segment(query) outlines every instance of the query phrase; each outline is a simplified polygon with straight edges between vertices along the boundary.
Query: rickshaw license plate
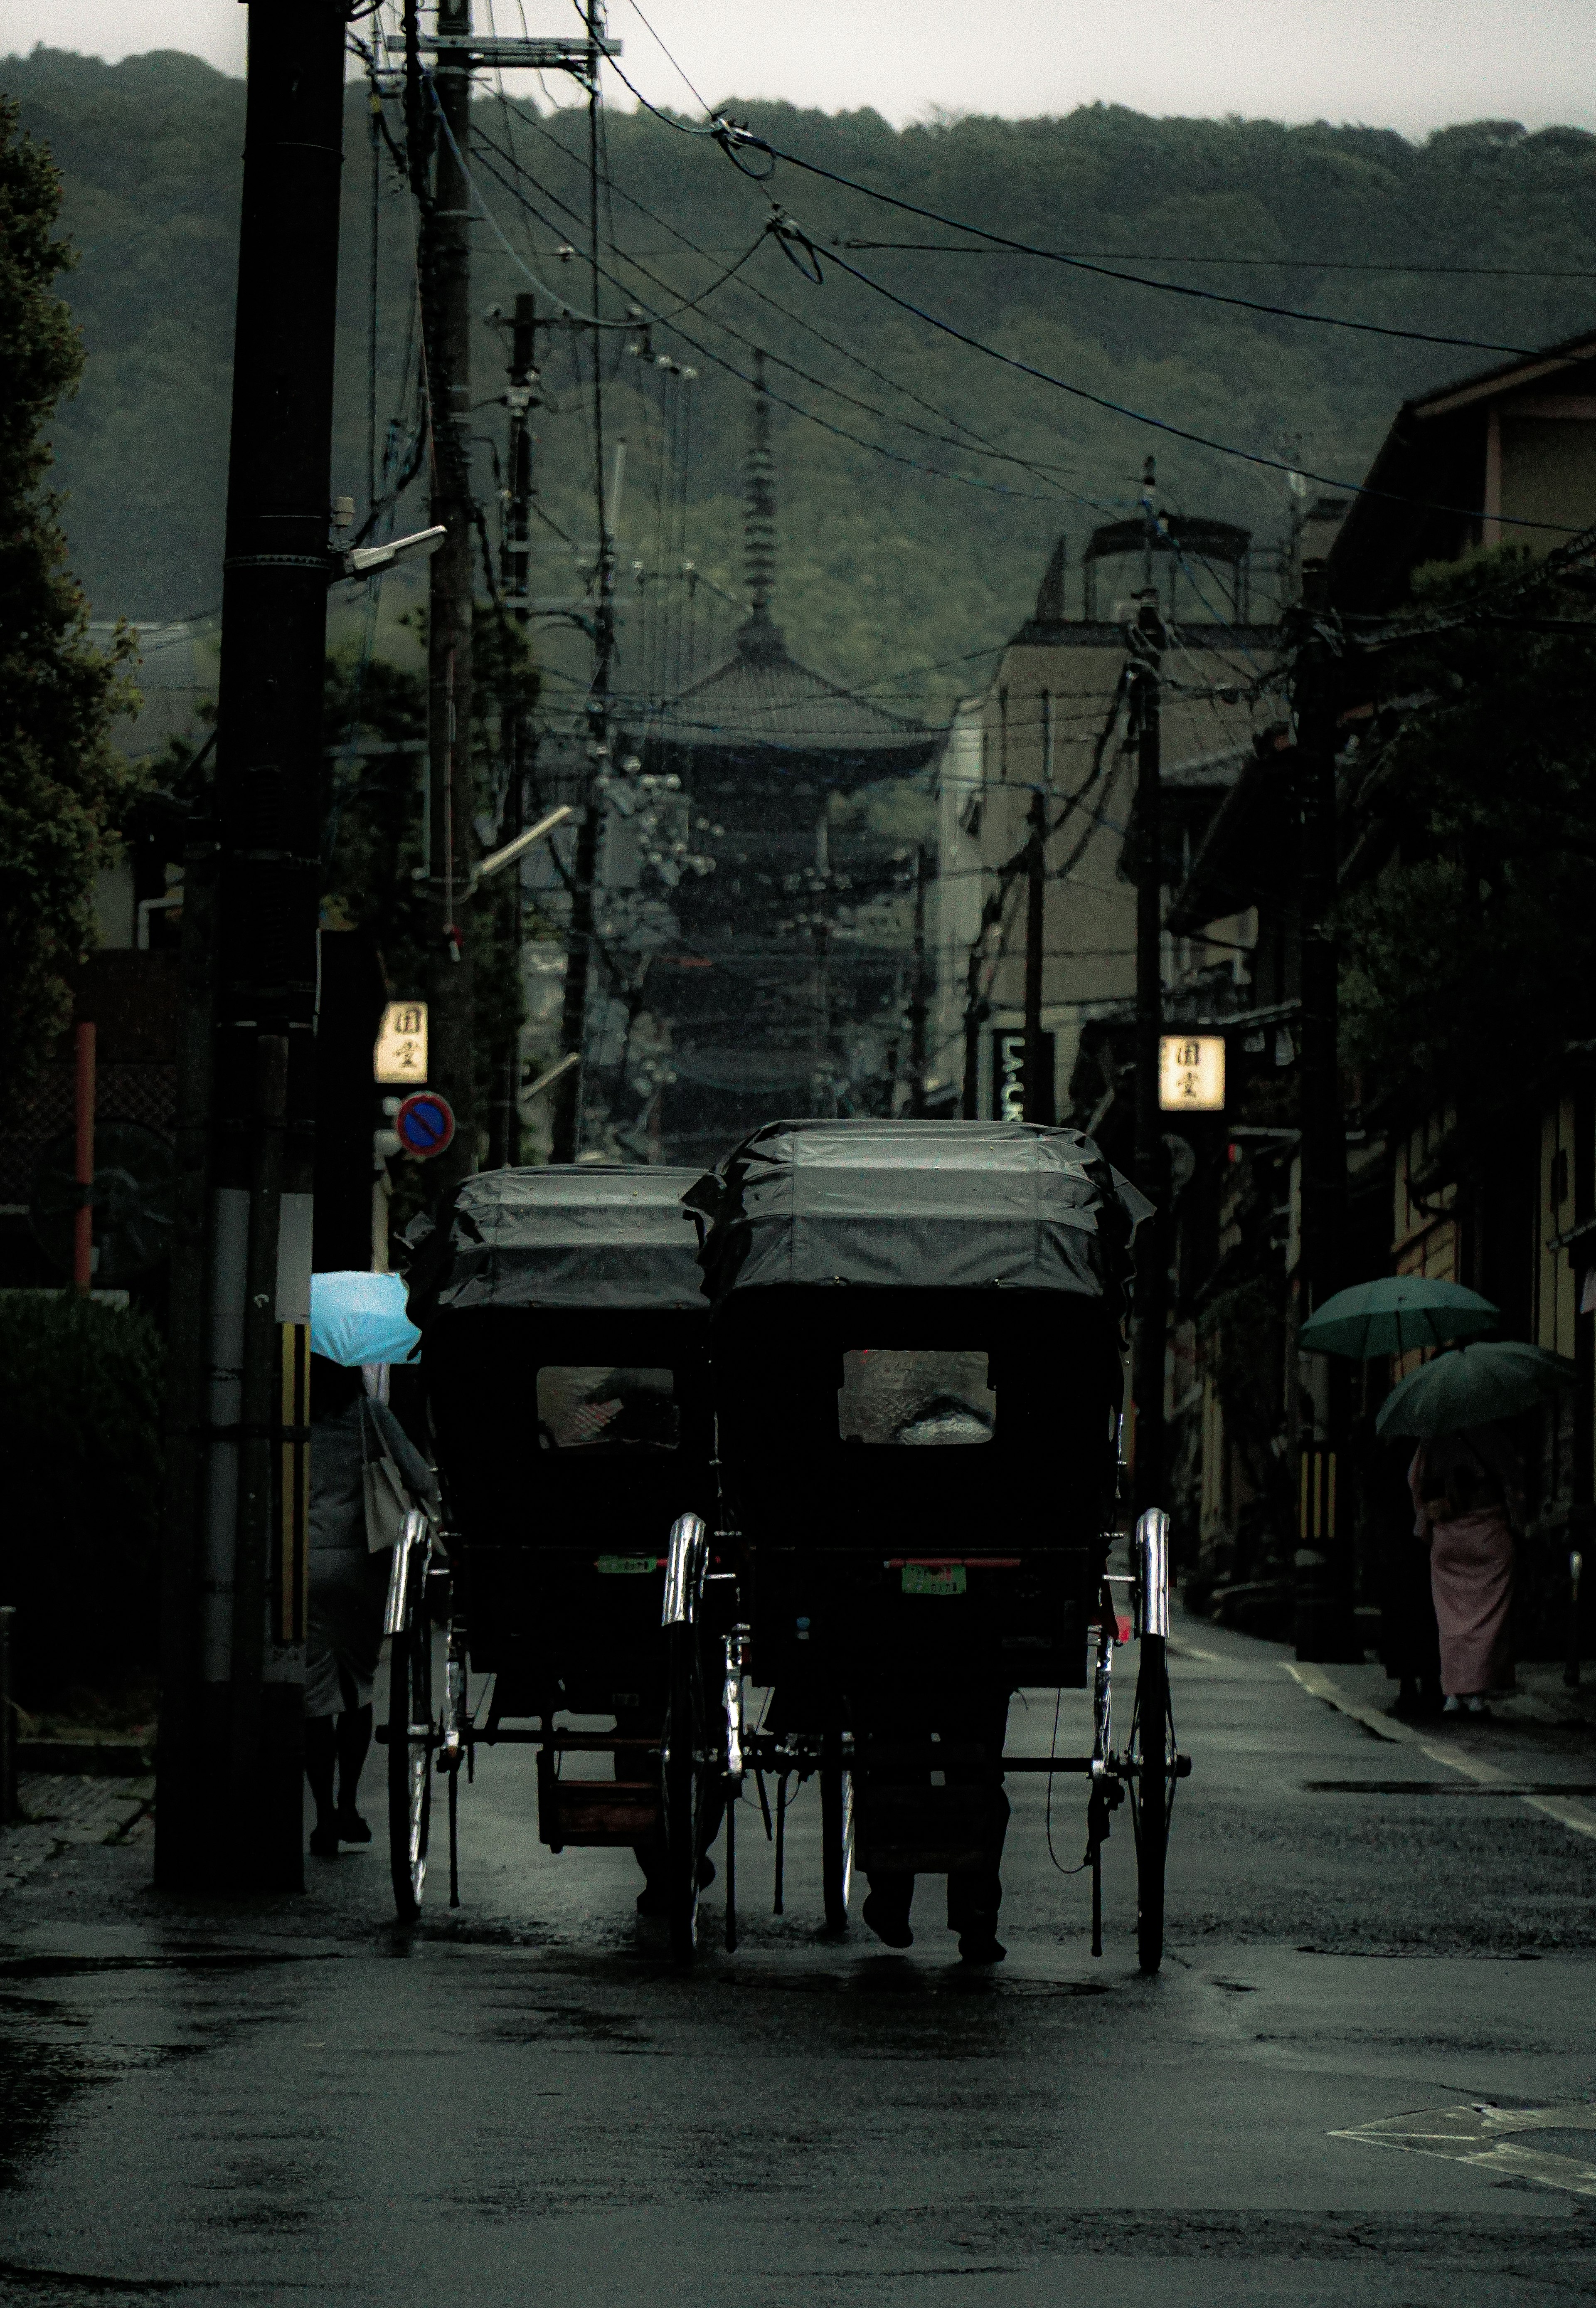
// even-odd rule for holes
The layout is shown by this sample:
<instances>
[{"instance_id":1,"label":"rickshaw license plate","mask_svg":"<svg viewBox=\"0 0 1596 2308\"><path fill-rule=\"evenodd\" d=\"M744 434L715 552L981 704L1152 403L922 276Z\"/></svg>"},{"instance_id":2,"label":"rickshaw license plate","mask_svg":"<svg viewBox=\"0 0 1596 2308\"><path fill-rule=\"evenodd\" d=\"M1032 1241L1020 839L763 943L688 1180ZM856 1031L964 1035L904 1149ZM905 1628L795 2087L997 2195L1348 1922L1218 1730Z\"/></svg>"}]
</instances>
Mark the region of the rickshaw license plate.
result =
<instances>
[{"instance_id":1,"label":"rickshaw license plate","mask_svg":"<svg viewBox=\"0 0 1596 2308\"><path fill-rule=\"evenodd\" d=\"M596 1569L600 1574L617 1575L635 1575L651 1572L658 1567L658 1558L653 1554L639 1555L604 1554L596 1559Z\"/></svg>"},{"instance_id":2,"label":"rickshaw license plate","mask_svg":"<svg viewBox=\"0 0 1596 2308\"><path fill-rule=\"evenodd\" d=\"M963 1565L935 1567L921 1564L905 1564L901 1571L902 1591L906 1594L934 1596L953 1596L966 1593L968 1574Z\"/></svg>"}]
</instances>

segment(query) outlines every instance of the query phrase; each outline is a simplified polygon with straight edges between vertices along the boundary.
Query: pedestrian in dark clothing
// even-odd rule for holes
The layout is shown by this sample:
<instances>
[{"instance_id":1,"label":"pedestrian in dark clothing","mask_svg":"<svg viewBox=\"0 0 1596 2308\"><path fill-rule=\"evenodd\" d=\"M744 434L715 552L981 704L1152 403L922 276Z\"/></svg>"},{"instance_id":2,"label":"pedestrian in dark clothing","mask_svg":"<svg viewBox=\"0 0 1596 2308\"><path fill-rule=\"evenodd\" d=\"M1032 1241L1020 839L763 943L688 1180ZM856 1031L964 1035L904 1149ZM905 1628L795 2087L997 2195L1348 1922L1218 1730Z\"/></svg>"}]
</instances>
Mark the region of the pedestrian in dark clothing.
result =
<instances>
[{"instance_id":1,"label":"pedestrian in dark clothing","mask_svg":"<svg viewBox=\"0 0 1596 2308\"><path fill-rule=\"evenodd\" d=\"M1378 1502L1380 1512L1371 1537L1381 1614L1381 1657L1387 1676L1399 1684L1390 1713L1411 1720L1438 1717L1442 1711L1439 1633L1432 1593L1429 1550L1412 1537L1413 1515L1407 1494L1406 1456L1377 1445L1367 1460L1370 1495Z\"/></svg>"}]
</instances>

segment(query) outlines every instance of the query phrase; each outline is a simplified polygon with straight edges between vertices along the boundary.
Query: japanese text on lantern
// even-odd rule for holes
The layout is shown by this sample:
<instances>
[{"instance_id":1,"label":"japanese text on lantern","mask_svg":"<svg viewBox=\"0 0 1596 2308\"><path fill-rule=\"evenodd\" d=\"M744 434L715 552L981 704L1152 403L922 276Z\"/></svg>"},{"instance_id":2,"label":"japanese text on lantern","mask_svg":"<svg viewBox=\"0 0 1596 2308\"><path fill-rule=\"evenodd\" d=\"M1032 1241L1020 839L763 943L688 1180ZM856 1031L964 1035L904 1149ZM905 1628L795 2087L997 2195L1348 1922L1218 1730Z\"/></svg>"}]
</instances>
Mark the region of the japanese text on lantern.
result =
<instances>
[{"instance_id":1,"label":"japanese text on lantern","mask_svg":"<svg viewBox=\"0 0 1596 2308\"><path fill-rule=\"evenodd\" d=\"M1225 1044L1223 1036L1165 1035L1160 1040L1160 1107L1165 1111L1218 1112L1223 1109L1225 1088Z\"/></svg>"},{"instance_id":2,"label":"japanese text on lantern","mask_svg":"<svg viewBox=\"0 0 1596 2308\"><path fill-rule=\"evenodd\" d=\"M402 1001L387 1003L373 1053L373 1077L379 1084L425 1086L427 1077L427 1004L418 1001Z\"/></svg>"}]
</instances>

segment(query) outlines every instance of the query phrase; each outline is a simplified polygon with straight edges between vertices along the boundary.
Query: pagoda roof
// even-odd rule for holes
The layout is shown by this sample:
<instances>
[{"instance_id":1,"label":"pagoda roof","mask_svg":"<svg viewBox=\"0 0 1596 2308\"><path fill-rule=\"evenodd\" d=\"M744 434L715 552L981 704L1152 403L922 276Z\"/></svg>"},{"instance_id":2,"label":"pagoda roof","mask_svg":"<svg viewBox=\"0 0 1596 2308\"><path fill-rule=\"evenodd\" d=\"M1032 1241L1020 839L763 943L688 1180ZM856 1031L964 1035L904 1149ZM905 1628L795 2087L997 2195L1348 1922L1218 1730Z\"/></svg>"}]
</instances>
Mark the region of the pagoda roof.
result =
<instances>
[{"instance_id":1,"label":"pagoda roof","mask_svg":"<svg viewBox=\"0 0 1596 2308\"><path fill-rule=\"evenodd\" d=\"M791 655L780 629L758 607L738 633L732 657L679 695L649 732L654 741L686 749L734 753L771 752L804 755L823 773L836 778L908 775L931 758L941 734L889 712L812 672Z\"/></svg>"}]
</instances>

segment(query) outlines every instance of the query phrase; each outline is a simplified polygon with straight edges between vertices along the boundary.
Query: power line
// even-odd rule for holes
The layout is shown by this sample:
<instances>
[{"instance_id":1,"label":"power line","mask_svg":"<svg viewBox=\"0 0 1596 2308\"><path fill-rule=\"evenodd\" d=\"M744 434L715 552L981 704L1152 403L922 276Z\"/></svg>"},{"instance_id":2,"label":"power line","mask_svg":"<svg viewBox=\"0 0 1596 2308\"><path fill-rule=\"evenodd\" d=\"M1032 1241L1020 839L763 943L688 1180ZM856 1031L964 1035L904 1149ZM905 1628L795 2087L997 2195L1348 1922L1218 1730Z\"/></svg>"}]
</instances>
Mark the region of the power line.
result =
<instances>
[{"instance_id":1,"label":"power line","mask_svg":"<svg viewBox=\"0 0 1596 2308\"><path fill-rule=\"evenodd\" d=\"M824 252L843 271L902 310L975 351L1068 395L1169 435L1263 469L1290 474L1293 472L1336 492L1415 506L1471 521L1483 520L1482 510L1429 500L1317 473L1279 458L1245 450L1098 394L995 348L904 297L851 264L833 248ZM1571 524L1549 522L1503 513L1493 516L1505 525L1573 537L1583 533ZM787 219L781 228L819 257L815 244Z\"/></svg>"},{"instance_id":2,"label":"power line","mask_svg":"<svg viewBox=\"0 0 1596 2308\"><path fill-rule=\"evenodd\" d=\"M931 466L880 443L871 441L831 422L774 391L768 391L769 399L826 432L873 453L931 477L1017 500L1039 503L1055 503L1060 493L1056 488L1053 496L1044 498L1035 493L1017 489L976 477ZM675 334L701 357L751 387L755 380L725 356L706 346L682 328L673 316L642 306L645 314L656 324L671 327ZM520 188L505 178L489 164L487 173L517 201L550 229L554 229ZM614 274L604 272L603 277L622 295L636 296L636 291L628 288ZM1004 453L980 451L965 444L955 444L967 453ZM523 272L527 271L510 250L512 260ZM821 384L819 389L837 393L838 389ZM888 418L884 421L903 423L906 421ZM715 325L725 327L724 323L716 321ZM780 366L791 367L791 364L783 362ZM728 329L728 333L740 334ZM556 200L556 205L565 205ZM1073 495L1076 492L1062 492Z\"/></svg>"},{"instance_id":3,"label":"power line","mask_svg":"<svg viewBox=\"0 0 1596 2308\"><path fill-rule=\"evenodd\" d=\"M1055 479L1056 469L998 448L989 439L941 409L822 332L776 299L751 280L744 280L743 287L782 316L916 405L955 426L968 438L957 441L946 434L936 433L877 407L813 375L789 359L765 348L768 359L820 391L888 424L969 453L984 453L1001 462L1013 464L1050 484L1055 490L1100 512L1112 509ZM622 200L675 236L683 248L706 258L711 254L617 184L612 186ZM617 247L614 254L669 296L671 287L640 263L637 255ZM705 315L714 326L752 350L754 341L719 315ZM485 135L481 141L517 169L518 175L531 175ZM525 124L542 134L569 159L563 145L536 121L526 120ZM562 210L567 207L546 185L539 188Z\"/></svg>"},{"instance_id":4,"label":"power line","mask_svg":"<svg viewBox=\"0 0 1596 2308\"><path fill-rule=\"evenodd\" d=\"M926 209L777 148L746 132L723 129L721 142L728 151L732 141L769 152L773 158L901 211L971 235L999 248L1168 294L1223 304L1274 317L1415 341L1525 356L1536 349L1414 330L1309 312L1186 284L1163 282L1116 271L1095 260L1043 248Z\"/></svg>"},{"instance_id":5,"label":"power line","mask_svg":"<svg viewBox=\"0 0 1596 2308\"><path fill-rule=\"evenodd\" d=\"M1367 260L1335 260L1302 256L1225 255L1180 253L1089 249L1036 253L1063 263L1097 261L1298 271L1337 271L1406 276L1446 276L1468 278L1573 280L1596 280L1596 269L1561 269L1480 266ZM828 243L854 252L893 251L985 255L1025 252L995 247L986 243L960 244L848 238Z\"/></svg>"}]
</instances>

